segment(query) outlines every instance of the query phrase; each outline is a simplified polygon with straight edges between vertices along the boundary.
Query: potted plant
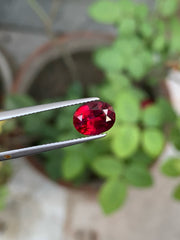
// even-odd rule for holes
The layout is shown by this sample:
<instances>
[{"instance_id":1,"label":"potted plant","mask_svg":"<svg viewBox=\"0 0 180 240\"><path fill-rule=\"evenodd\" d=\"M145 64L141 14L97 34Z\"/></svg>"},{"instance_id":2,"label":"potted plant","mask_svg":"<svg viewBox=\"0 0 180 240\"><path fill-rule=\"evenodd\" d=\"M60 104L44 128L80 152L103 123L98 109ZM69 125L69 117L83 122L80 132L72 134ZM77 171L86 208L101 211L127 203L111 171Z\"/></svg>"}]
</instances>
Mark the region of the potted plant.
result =
<instances>
[{"instance_id":1,"label":"potted plant","mask_svg":"<svg viewBox=\"0 0 180 240\"><path fill-rule=\"evenodd\" d=\"M7 57L5 52L1 47L0 49L0 111L2 111L4 104L4 100L7 95L10 91L12 80L12 71ZM7 184L12 174L12 170L11 166L9 162L3 163L1 161L0 166L0 211L4 209L6 205L8 197L8 188ZM3 128L6 129L6 133L7 132L12 129L12 123L11 126L4 121L0 121L0 135L1 133L0 140L0 150L2 151L4 147L5 143L5 142L2 135L3 133Z\"/></svg>"},{"instance_id":2,"label":"potted plant","mask_svg":"<svg viewBox=\"0 0 180 240\"><path fill-rule=\"evenodd\" d=\"M75 185L93 183L99 187L98 199L104 212L109 214L117 210L126 200L129 186L133 186L141 188L150 187L153 183L150 168L160 156L167 141L171 141L180 150L180 128L179 119L172 106L165 83L165 79L168 71L168 61L177 60L180 52L180 36L178 12L179 0L156 1L156 8L152 11L144 4L128 0L114 1L102 0L94 3L89 9L90 16L98 22L114 25L117 32L116 36L108 46L102 47L96 45L97 50L91 49L94 53L93 57L95 65L103 71L104 81L84 89L79 81L74 81L70 88L66 88L64 98L78 98L84 96L98 96L109 103L114 107L117 117L116 124L104 140L92 142L77 146L43 154L43 161L39 161L41 169L53 179L57 180L62 179L67 182L71 182ZM75 132L73 132L72 117L75 109L67 108L66 110L39 114L39 118L34 116L21 119L25 131L34 143L39 143L58 140L72 138ZM168 176L180 176L180 159L176 156L163 162L161 170ZM31 105L36 103L30 96L13 96L7 100L7 108L17 107ZM16 90L20 87L22 76L29 79L34 80L34 74L24 74L32 66L36 66L35 60L33 64L30 64L34 55L27 62L19 73L15 84ZM174 196L180 200L180 186L175 189ZM71 38L68 46L74 43L77 38ZM37 52L42 53L47 46ZM39 88L37 88L36 98L37 100ZM90 38L91 45L94 39Z\"/></svg>"}]
</instances>

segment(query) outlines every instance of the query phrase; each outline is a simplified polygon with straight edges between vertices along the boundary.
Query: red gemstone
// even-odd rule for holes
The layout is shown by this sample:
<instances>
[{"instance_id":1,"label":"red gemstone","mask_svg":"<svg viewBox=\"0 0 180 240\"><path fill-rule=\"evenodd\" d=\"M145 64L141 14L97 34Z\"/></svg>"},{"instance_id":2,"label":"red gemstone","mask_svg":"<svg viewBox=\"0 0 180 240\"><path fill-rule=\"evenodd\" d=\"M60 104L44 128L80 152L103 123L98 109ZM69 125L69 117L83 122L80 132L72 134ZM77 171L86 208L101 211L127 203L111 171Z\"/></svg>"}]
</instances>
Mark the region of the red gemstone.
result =
<instances>
[{"instance_id":1,"label":"red gemstone","mask_svg":"<svg viewBox=\"0 0 180 240\"><path fill-rule=\"evenodd\" d=\"M75 112L73 118L73 123L77 131L78 131L82 134L87 135L96 135L106 131L110 129L113 125L115 121L115 113L112 107L112 106L107 103L100 101L93 101L79 107Z\"/></svg>"}]
</instances>

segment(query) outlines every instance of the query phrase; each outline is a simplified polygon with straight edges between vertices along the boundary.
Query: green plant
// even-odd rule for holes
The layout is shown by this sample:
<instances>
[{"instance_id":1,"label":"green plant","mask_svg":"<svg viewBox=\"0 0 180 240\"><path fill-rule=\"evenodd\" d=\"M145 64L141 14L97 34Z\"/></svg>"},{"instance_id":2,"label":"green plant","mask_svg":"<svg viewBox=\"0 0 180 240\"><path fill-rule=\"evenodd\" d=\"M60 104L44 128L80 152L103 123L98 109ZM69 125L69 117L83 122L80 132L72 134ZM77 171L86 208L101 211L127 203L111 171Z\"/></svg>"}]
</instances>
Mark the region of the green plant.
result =
<instances>
[{"instance_id":1,"label":"green plant","mask_svg":"<svg viewBox=\"0 0 180 240\"><path fill-rule=\"evenodd\" d=\"M8 194L9 191L8 190L7 183L12 174L12 170L11 165L7 162L4 163L0 162L0 210L3 210L5 207L7 202ZM1 121L0 124L0 133L2 133L2 129L3 127L6 123L5 121Z\"/></svg>"},{"instance_id":2,"label":"green plant","mask_svg":"<svg viewBox=\"0 0 180 240\"><path fill-rule=\"evenodd\" d=\"M103 184L100 189L98 198L103 211L107 214L114 212L126 201L129 185L141 188L149 187L154 183L149 168L160 155L167 141L172 141L176 148L180 150L180 121L173 109L167 95L164 95L164 82L167 72L167 61L178 59L180 51L180 33L178 13L179 0L157 0L155 10L150 11L146 5L128 0L115 1L99 0L88 9L91 17L100 23L113 24L117 33L115 38L111 45L96 50L93 57L95 64L104 72L105 80L101 86L92 86L89 90L89 96L99 96L104 101L111 103L115 110L117 119L114 127L103 140L86 143L82 145L65 148L61 150L44 153L42 162L49 176L54 179L64 179L76 185L97 181ZM72 107L58 111L40 113L39 116L23 117L21 122L28 137L35 143L42 143L77 137L78 133L74 130L72 123L72 116L75 109ZM8 109L27 106L37 104L30 96L20 96L10 96L5 103ZM162 172L169 176L180 176L180 157L174 157L165 161L162 167ZM84 97L82 86L76 81L67 94L66 99ZM180 189L179 184L174 193L175 199L180 199Z\"/></svg>"},{"instance_id":3,"label":"green plant","mask_svg":"<svg viewBox=\"0 0 180 240\"><path fill-rule=\"evenodd\" d=\"M89 8L89 12L92 18L98 22L106 24L113 24L116 30L116 37L111 45L98 49L94 54L94 61L97 66L103 70L105 76L106 82L99 90L101 97L111 103L115 108L117 116L116 125L109 135L110 146L111 150L111 157L123 165L123 171L119 172L118 178L119 184L132 185L138 187L147 187L152 185L153 181L148 167L160 156L166 141L171 141L178 150L180 150L180 119L175 113L167 96L160 91L163 88L166 75L168 62L175 61L178 63L180 51L180 19L178 15L179 12L180 0L156 0L155 4L155 8L152 12L145 4L140 3L136 3L130 0L119 0L115 1L99 0ZM118 208L118 204L111 208L112 198L111 201L109 195L115 187L118 189L118 184L110 184L112 176L108 176L107 181L100 193L100 202L106 214ZM180 157L178 156L166 160L162 165L161 169L164 174L174 177L180 176ZM173 196L180 201L180 186L178 185L175 189ZM118 199L119 205L123 202ZM101 171L104 162L99 169ZM119 195L126 194L125 191ZM121 171L122 166L118 167ZM106 192L103 188L107 188Z\"/></svg>"}]
</instances>

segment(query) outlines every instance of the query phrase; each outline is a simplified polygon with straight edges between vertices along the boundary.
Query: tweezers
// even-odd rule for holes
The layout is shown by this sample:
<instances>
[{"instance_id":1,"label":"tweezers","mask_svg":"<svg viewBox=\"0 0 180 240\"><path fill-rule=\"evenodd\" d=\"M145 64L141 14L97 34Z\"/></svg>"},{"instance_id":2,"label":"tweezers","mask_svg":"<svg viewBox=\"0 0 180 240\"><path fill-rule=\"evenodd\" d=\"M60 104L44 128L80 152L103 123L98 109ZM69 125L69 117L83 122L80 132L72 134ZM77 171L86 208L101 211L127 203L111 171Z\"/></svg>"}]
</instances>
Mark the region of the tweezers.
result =
<instances>
[{"instance_id":1,"label":"tweezers","mask_svg":"<svg viewBox=\"0 0 180 240\"><path fill-rule=\"evenodd\" d=\"M44 152L69 146L86 142L92 140L98 139L103 137L107 135L105 134L101 134L97 135L80 138L74 139L58 142L51 143L40 145L29 147L12 150L7 151L3 152L0 153L0 161L1 161L22 157L37 154ZM7 120L23 116L37 113L50 110L57 109L65 107L88 102L99 100L99 98L95 97L91 97L93 98L84 98L80 99L63 101L59 102L52 103L39 105L23 108L1 112L0 113L0 121Z\"/></svg>"}]
</instances>

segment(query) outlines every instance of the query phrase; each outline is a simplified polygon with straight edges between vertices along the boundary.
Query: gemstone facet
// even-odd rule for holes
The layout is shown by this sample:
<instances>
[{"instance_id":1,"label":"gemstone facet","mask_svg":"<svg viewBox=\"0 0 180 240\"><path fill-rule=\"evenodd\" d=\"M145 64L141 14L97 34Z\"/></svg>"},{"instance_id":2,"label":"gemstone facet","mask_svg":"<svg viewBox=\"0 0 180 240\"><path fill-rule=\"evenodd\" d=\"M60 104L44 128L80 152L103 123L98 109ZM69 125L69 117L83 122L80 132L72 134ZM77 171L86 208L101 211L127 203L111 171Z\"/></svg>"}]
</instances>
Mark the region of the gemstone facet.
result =
<instances>
[{"instance_id":1,"label":"gemstone facet","mask_svg":"<svg viewBox=\"0 0 180 240\"><path fill-rule=\"evenodd\" d=\"M107 103L100 101L93 101L79 107L75 112L73 118L73 123L76 130L82 134L87 135L96 135L104 132L110 129L113 125L115 121L115 113L112 107L112 106Z\"/></svg>"}]
</instances>

